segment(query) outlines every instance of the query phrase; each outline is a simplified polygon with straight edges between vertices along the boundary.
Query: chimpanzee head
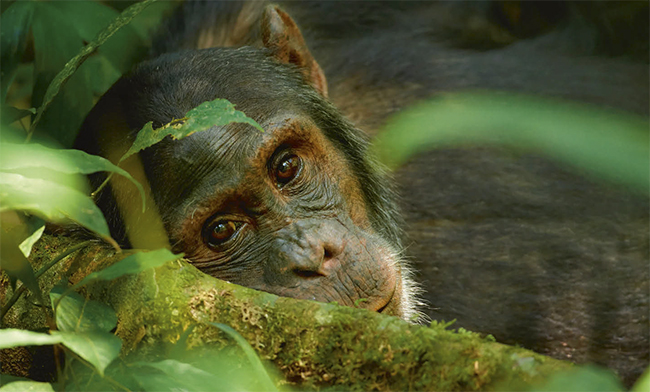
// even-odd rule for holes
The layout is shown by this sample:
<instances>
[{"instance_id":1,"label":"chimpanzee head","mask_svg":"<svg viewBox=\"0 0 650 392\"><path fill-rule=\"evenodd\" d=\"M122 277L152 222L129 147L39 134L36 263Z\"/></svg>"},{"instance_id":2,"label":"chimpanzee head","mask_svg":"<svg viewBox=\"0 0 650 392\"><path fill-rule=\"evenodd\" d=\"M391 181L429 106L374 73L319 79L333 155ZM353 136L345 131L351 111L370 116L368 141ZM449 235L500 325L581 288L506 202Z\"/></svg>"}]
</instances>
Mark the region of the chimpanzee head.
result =
<instances>
[{"instance_id":1,"label":"chimpanzee head","mask_svg":"<svg viewBox=\"0 0 650 392\"><path fill-rule=\"evenodd\" d=\"M141 64L112 87L88 116L77 143L89 152L110 156L111 149L131 143L136 133L148 120L159 126L184 116L186 112L206 101L224 97L264 128L264 133L246 124L232 124L214 127L179 140L167 139L141 152L139 158L152 196L173 250L184 252L193 265L210 275L242 285L284 296L362 307L410 319L415 313L414 287L400 255L399 224L391 188L381 171L366 154L368 144L364 134L347 121L326 99L327 89L325 77L310 53L298 29L289 16L274 6L265 8L261 24L263 47L217 48L169 53ZM112 194L101 195L98 203L108 216L115 236L128 241L129 226L125 228L124 210L119 208L119 192L114 188Z\"/></svg>"}]
</instances>

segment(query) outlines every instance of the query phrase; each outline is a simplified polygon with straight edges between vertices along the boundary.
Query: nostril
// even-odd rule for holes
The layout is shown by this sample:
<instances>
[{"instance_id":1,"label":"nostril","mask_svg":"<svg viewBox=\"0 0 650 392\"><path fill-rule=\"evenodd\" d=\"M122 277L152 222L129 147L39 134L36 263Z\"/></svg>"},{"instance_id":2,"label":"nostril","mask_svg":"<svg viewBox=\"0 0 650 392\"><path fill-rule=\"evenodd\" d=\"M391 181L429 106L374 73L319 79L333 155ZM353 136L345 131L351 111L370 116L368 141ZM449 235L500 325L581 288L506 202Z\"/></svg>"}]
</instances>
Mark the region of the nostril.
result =
<instances>
[{"instance_id":1,"label":"nostril","mask_svg":"<svg viewBox=\"0 0 650 392\"><path fill-rule=\"evenodd\" d=\"M331 249L327 246L325 246L324 249L324 254L323 256L324 260L328 260L334 257L334 252L330 250Z\"/></svg>"}]
</instances>

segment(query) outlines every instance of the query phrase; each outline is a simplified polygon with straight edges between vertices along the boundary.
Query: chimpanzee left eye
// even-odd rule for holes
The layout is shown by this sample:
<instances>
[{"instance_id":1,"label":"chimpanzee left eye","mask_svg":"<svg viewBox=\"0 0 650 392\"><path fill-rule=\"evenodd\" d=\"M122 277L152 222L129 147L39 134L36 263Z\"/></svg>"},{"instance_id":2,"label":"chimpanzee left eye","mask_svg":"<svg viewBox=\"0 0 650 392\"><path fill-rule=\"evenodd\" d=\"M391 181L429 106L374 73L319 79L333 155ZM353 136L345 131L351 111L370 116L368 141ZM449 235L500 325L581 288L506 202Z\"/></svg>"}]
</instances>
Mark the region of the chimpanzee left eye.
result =
<instances>
[{"instance_id":1,"label":"chimpanzee left eye","mask_svg":"<svg viewBox=\"0 0 650 392\"><path fill-rule=\"evenodd\" d=\"M281 187L289 183L300 174L303 165L302 160L300 157L294 154L290 154L285 156L279 161L274 170L274 175L278 186Z\"/></svg>"}]
</instances>

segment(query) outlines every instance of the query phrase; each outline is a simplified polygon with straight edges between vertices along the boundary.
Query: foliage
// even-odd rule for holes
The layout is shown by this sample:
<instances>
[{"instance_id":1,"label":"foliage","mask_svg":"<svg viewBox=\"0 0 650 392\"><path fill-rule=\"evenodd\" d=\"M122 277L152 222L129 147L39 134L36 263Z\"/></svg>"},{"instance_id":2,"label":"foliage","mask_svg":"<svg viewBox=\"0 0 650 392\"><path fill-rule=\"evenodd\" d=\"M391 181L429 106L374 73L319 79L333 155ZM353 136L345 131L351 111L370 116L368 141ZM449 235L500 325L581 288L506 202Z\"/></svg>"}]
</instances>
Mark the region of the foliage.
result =
<instances>
[{"instance_id":1,"label":"foliage","mask_svg":"<svg viewBox=\"0 0 650 392\"><path fill-rule=\"evenodd\" d=\"M188 111L184 117L166 124L159 128L153 129L152 122L148 122L138 133L137 137L130 149L124 155L120 160L120 162L126 159L137 152L155 144L162 140L167 136L171 136L173 139L178 140L197 132L205 131L215 126L220 126L232 123L246 123L257 128L263 132L262 127L242 112L234 109L234 105L225 99L215 99L215 100L202 103L197 107Z\"/></svg>"},{"instance_id":2,"label":"foliage","mask_svg":"<svg viewBox=\"0 0 650 392\"><path fill-rule=\"evenodd\" d=\"M144 56L150 30L173 4L150 0L130 6L121 13L99 2L14 1L1 15L0 31L2 131L0 150L0 219L2 224L0 261L13 286L15 296L6 304L10 307L27 286L41 305L49 295L57 330L44 333L9 328L0 330L0 348L58 344L65 348L67 360L61 387L102 390L127 388L134 390L184 389L202 390L267 389L276 388L249 344L237 332L225 325L213 325L229 334L245 352L245 362L237 354L206 352L198 358L181 348L175 357L164 350L159 361L148 358L118 359L123 341L112 333L118 323L114 309L74 292L88 283L109 280L155 268L181 257L166 249L131 254L109 268L94 272L72 287L61 286L42 294L37 280L47 269L78 248L72 248L35 273L27 257L44 230L44 221L56 223L75 222L115 245L104 218L87 194L86 184L81 175L101 171L121 174L135 184L144 200L144 189L128 172L102 158L71 150L59 150L36 144L22 144L31 139L69 148L94 100ZM378 140L376 150L385 163L396 166L425 146L455 143L504 143L540 150L588 171L648 191L648 154L647 121L636 118L582 107L518 97L462 94L420 107L399 117ZM121 161L169 136L177 140L212 127L237 122L263 129L226 100L216 99L189 111L186 116L156 129L148 122ZM551 380L541 391L552 391L563 385L619 388L615 381L598 372L586 371L565 379ZM12 379L0 391L26 390L53 391L52 384ZM10 129L18 123L30 130L18 137ZM634 389L645 390L650 378L646 375ZM26 56L28 46L33 49L33 60ZM522 370L531 361L518 361ZM124 385L114 381L125 376ZM24 284L16 290L17 279ZM30 123L24 119L35 114Z\"/></svg>"},{"instance_id":3,"label":"foliage","mask_svg":"<svg viewBox=\"0 0 650 392\"><path fill-rule=\"evenodd\" d=\"M0 147L0 218L2 222L2 269L12 281L14 295L2 308L3 317L27 286L40 303L45 303L36 278L81 246L74 246L35 273L27 257L44 231L44 222L78 224L92 231L116 247L102 213L88 195L83 174L106 171L124 176L138 188L144 204L145 194L141 184L134 180L129 173L105 159L76 150L52 149L39 144L25 144L9 124L35 114L25 138L29 142L35 131L39 142L47 135L63 145L70 145L83 118L92 106L93 95L102 93L140 58L147 35L145 26L155 24L169 4L159 7L138 23L137 15L154 1L148 0L133 5L120 13L97 2L15 2L2 13L2 83L0 95L2 101L3 129ZM0 348L60 344L67 349L69 364L82 362L90 372L90 380L96 372L101 378L119 354L123 342L111 332L117 325L117 316L110 307L77 294L74 290L94 281L108 280L154 268L181 257L164 248L152 252L132 254L106 269L92 273L72 287L55 287L49 294L57 330L41 333L9 328L0 330ZM133 388L189 385L210 380L208 390L220 379L187 363L172 360L132 363L132 377L138 381ZM226 100L215 100L189 112L184 122L166 126L177 139L219 124L245 122L262 129L254 121L238 111ZM50 384L12 379L1 390L53 390ZM133 153L156 143L165 136L144 135ZM28 44L33 45L35 54L33 64L22 64L21 60ZM28 93L36 108L19 109L4 103L21 103ZM18 77L27 69L33 69L33 80ZM74 377L67 380L76 386L80 379ZM25 285L16 289L16 279ZM147 367L156 371L141 371ZM168 374L161 378L159 372Z\"/></svg>"},{"instance_id":4,"label":"foliage","mask_svg":"<svg viewBox=\"0 0 650 392\"><path fill-rule=\"evenodd\" d=\"M458 93L444 96L419 105L404 112L392 119L377 139L374 148L380 160L390 167L394 168L404 163L414 154L435 147L494 144L535 151L560 161L585 172L622 184L647 194L650 186L650 147L648 135L649 124L648 120L632 114L617 112L578 104L511 94L479 93Z\"/></svg>"}]
</instances>

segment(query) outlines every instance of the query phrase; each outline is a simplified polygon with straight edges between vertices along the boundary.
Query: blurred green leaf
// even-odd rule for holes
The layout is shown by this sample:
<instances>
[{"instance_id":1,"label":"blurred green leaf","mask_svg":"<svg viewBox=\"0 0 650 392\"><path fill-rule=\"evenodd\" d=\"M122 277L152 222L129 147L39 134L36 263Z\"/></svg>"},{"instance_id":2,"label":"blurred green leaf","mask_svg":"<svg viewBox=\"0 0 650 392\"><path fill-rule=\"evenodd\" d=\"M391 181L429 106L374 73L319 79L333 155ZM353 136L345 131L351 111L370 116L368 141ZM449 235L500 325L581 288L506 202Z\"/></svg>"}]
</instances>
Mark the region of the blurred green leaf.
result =
<instances>
[{"instance_id":1,"label":"blurred green leaf","mask_svg":"<svg viewBox=\"0 0 650 392\"><path fill-rule=\"evenodd\" d=\"M0 388L0 392L54 392L52 384L44 382L28 381L15 381Z\"/></svg>"},{"instance_id":2,"label":"blurred green leaf","mask_svg":"<svg viewBox=\"0 0 650 392\"><path fill-rule=\"evenodd\" d=\"M636 382L631 390L631 392L645 392L650 391L650 367L649 367Z\"/></svg>"},{"instance_id":3,"label":"blurred green leaf","mask_svg":"<svg viewBox=\"0 0 650 392\"><path fill-rule=\"evenodd\" d=\"M108 87L113 84L122 73L126 72L146 54L146 47L140 35L129 25L124 25L104 42L98 49L98 55L94 55L90 58L104 58L117 73L117 79L112 71L109 75L90 72L88 74L92 76L89 82L94 85L103 80L108 84L107 77L111 80ZM89 1L76 2L66 1L53 3L59 10L75 22L74 26L81 37L87 42L92 42L102 30L120 15L117 11L99 2Z\"/></svg>"},{"instance_id":4,"label":"blurred green leaf","mask_svg":"<svg viewBox=\"0 0 650 392\"><path fill-rule=\"evenodd\" d=\"M220 323L208 322L208 324L214 326L227 333L230 337L234 339L238 345L244 352L252 367L258 379L262 384L264 390L271 391L278 391L256 353L249 343L235 330L230 326Z\"/></svg>"},{"instance_id":5,"label":"blurred green leaf","mask_svg":"<svg viewBox=\"0 0 650 392\"><path fill-rule=\"evenodd\" d=\"M25 330L9 328L0 329L0 349L25 346L38 345L36 346L45 345L50 345L60 343L62 340L60 336L51 335L43 333L39 333Z\"/></svg>"},{"instance_id":6,"label":"blurred green leaf","mask_svg":"<svg viewBox=\"0 0 650 392\"><path fill-rule=\"evenodd\" d=\"M143 389L153 391L182 389L190 391L200 391L211 392L216 390L218 385L223 384L223 380L205 371L188 364L171 359L155 362L137 362L132 364L132 366L142 368L151 368L156 369L163 373L164 377L159 374L143 372L133 372L134 376Z\"/></svg>"},{"instance_id":7,"label":"blurred green leaf","mask_svg":"<svg viewBox=\"0 0 650 392\"><path fill-rule=\"evenodd\" d=\"M39 302L43 305L42 295L31 264L20 249L19 246L29 235L24 219L18 212L12 211L6 211L0 214L0 265L9 277L13 289L15 290L15 283L17 278L28 288ZM5 190L0 190L0 203L2 194ZM0 204L0 211L3 206Z\"/></svg>"},{"instance_id":8,"label":"blurred green leaf","mask_svg":"<svg viewBox=\"0 0 650 392\"><path fill-rule=\"evenodd\" d=\"M78 191L51 181L25 177L19 174L0 172L0 211L13 210L26 211L43 219L55 223L62 223L72 220L102 236L106 239L110 238L108 227L101 212L89 197Z\"/></svg>"},{"instance_id":9,"label":"blurred green leaf","mask_svg":"<svg viewBox=\"0 0 650 392\"><path fill-rule=\"evenodd\" d=\"M393 169L404 163L415 154L431 148L464 145L502 144L539 152L598 176L624 184L647 193L650 185L650 155L647 119L631 114L617 112L580 104L509 94L483 93L457 93L433 100L409 109L392 119L375 141L373 148L380 160Z\"/></svg>"},{"instance_id":10,"label":"blurred green leaf","mask_svg":"<svg viewBox=\"0 0 650 392\"><path fill-rule=\"evenodd\" d=\"M106 171L118 173L131 181L138 189L144 206L145 200L145 194L142 185L132 177L129 173L113 164L105 158L88 154L82 151L73 149L67 150L52 149L36 144L22 144L2 143L0 146L0 170L5 171L17 171L21 174L26 174L18 169L37 168L52 170L64 173L77 174L88 174L100 171Z\"/></svg>"},{"instance_id":11,"label":"blurred green leaf","mask_svg":"<svg viewBox=\"0 0 650 392\"><path fill-rule=\"evenodd\" d=\"M117 317L112 308L102 303L85 298L73 291L61 298L64 288L57 286L51 290L49 295L53 304L60 298L56 311L56 324L59 330L66 331L86 332L91 331L110 332L117 324Z\"/></svg>"},{"instance_id":12,"label":"blurred green leaf","mask_svg":"<svg viewBox=\"0 0 650 392\"><path fill-rule=\"evenodd\" d=\"M595 392L604 391L609 392L624 391L625 389L620 382L612 372L603 368L597 368L593 366L580 366L570 371L557 373L551 376L544 385L535 388L531 391L538 392Z\"/></svg>"},{"instance_id":13,"label":"blurred green leaf","mask_svg":"<svg viewBox=\"0 0 650 392\"><path fill-rule=\"evenodd\" d=\"M53 134L65 145L70 145L75 136L75 132L81 121L92 105L92 95L87 87L89 76L80 74L73 78L74 73L93 52L121 28L129 23L134 17L154 0L145 0L145 1L131 5L107 26L99 32L92 42L87 44L75 55L66 56L66 61L62 67L56 67L57 70L63 68L49 83L43 97L42 102L36 101L34 106L38 106L36 117L32 123L28 136L28 140L39 125L41 118L45 118L44 114L66 83L70 80L70 85L66 88L64 97L57 101L62 102L67 97L72 99L67 111L65 107L57 108L53 107L48 113L48 118L64 113L69 116L68 120L59 117L47 125L43 124L41 126ZM37 61L39 52L36 36L40 36L41 45L47 40L47 31L54 35L53 25L57 23L63 26L69 26L69 21L59 19L66 19L65 14L50 4L48 11L52 13L52 17L48 24L44 23L38 32L34 28L35 46ZM77 41L81 38L75 29L69 27L64 29L67 33L71 42ZM43 70L43 78L37 78L35 88L44 85L51 75ZM75 80L82 80L81 89L76 89L73 85ZM56 47L63 44L58 42L52 46ZM40 69L38 61L37 62L36 73ZM39 5L39 16L42 11ZM41 24L39 19L39 23L35 23L34 26ZM41 51L45 49L41 46Z\"/></svg>"},{"instance_id":14,"label":"blurred green leaf","mask_svg":"<svg viewBox=\"0 0 650 392\"><path fill-rule=\"evenodd\" d=\"M263 132L263 129L252 119L246 116L243 112L235 110L234 105L225 99L216 99L216 100L204 102L197 107L187 112L185 118L174 121L154 130L152 126L152 122L147 123L138 133L136 140L131 147L120 160L120 162L132 155L163 140L166 136L170 136L174 139L178 140L197 132L205 131L215 126L221 126L233 123L246 123L257 128Z\"/></svg>"},{"instance_id":15,"label":"blurred green leaf","mask_svg":"<svg viewBox=\"0 0 650 392\"><path fill-rule=\"evenodd\" d=\"M75 25L78 21L69 17L58 9L54 2L34 2L35 12L32 30L34 41L34 83L32 95L32 106L38 108L38 121L33 121L30 131L30 136L38 125L39 133L50 135L65 146L71 146L74 140L76 132L86 114L93 107L93 96L87 85L90 75L86 75L84 70L70 80L63 93L52 103L52 99L57 94L51 94L45 99L46 92L56 76L66 65L83 47L83 39L76 30ZM47 102L47 106L53 103L51 109L44 117L41 106Z\"/></svg>"},{"instance_id":16,"label":"blurred green leaf","mask_svg":"<svg viewBox=\"0 0 650 392\"><path fill-rule=\"evenodd\" d=\"M143 40L147 46L150 46L152 37L154 32L157 31L159 26L166 16L170 15L176 7L180 5L182 1L156 1L135 17L131 24L131 25L136 32Z\"/></svg>"},{"instance_id":17,"label":"blurred green leaf","mask_svg":"<svg viewBox=\"0 0 650 392\"><path fill-rule=\"evenodd\" d=\"M0 64L2 64L2 70L0 80L0 102L4 103L8 87L13 80L16 69L25 50L34 12L34 7L32 2L14 2L2 13L0 21Z\"/></svg>"},{"instance_id":18,"label":"blurred green leaf","mask_svg":"<svg viewBox=\"0 0 650 392\"><path fill-rule=\"evenodd\" d=\"M174 254L167 249L158 249L158 250L147 252L139 252L131 255L108 267L100 271L94 272L90 274L74 286L79 287L94 281L111 280L126 275L138 273L149 269L156 268L166 263L183 257L183 254Z\"/></svg>"},{"instance_id":19,"label":"blurred green leaf","mask_svg":"<svg viewBox=\"0 0 650 392\"><path fill-rule=\"evenodd\" d=\"M97 331L83 332L74 332L52 331L52 336L60 338L61 343L94 366L102 377L104 375L104 371L111 362L118 357L122 342L120 338L110 333Z\"/></svg>"}]
</instances>

